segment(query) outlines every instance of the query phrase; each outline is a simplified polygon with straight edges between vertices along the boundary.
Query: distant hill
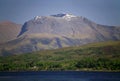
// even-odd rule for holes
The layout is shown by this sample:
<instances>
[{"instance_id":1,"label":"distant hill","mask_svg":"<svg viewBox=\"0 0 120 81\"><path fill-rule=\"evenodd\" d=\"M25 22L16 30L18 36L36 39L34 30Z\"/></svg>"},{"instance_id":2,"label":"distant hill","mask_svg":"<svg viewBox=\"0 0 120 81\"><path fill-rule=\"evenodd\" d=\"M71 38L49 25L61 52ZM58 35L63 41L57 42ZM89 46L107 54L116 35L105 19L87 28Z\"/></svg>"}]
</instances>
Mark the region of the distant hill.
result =
<instances>
[{"instance_id":1,"label":"distant hill","mask_svg":"<svg viewBox=\"0 0 120 81\"><path fill-rule=\"evenodd\" d=\"M34 71L47 70L58 71L69 70L82 71L80 70L89 71L120 71L120 41L109 41L107 42L103 42L87 44L86 45L70 47L53 50L44 50L36 52L29 53L18 55L12 55L4 57L0 57L0 71Z\"/></svg>"},{"instance_id":2,"label":"distant hill","mask_svg":"<svg viewBox=\"0 0 120 81\"><path fill-rule=\"evenodd\" d=\"M3 43L16 39L17 36L20 31L20 30L22 26L23 25L18 24L8 21L3 21L5 22L0 22L0 43Z\"/></svg>"},{"instance_id":3,"label":"distant hill","mask_svg":"<svg viewBox=\"0 0 120 81\"><path fill-rule=\"evenodd\" d=\"M17 54L30 52L49 49L54 49L66 47L77 46L90 43L106 41L114 40L115 41L120 40L120 27L113 26L109 26L101 25L95 23L84 17L75 16L70 14L56 14L58 15L44 16L37 16L33 19L29 20L30 21L25 22L21 29L21 30L18 35L17 33L15 36L17 35L16 39L8 42L0 46L1 54L1 55L3 54L4 55L2 51L7 54Z\"/></svg>"}]
</instances>

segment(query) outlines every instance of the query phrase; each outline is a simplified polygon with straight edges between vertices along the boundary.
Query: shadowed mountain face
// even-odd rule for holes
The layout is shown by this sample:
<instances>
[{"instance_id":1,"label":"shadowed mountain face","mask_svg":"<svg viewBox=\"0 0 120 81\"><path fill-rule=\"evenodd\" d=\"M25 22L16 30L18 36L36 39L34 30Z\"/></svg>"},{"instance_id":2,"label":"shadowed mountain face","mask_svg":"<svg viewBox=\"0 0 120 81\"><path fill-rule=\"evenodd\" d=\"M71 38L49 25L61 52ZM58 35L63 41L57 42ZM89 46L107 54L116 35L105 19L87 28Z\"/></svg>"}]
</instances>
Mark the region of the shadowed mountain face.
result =
<instances>
[{"instance_id":1,"label":"shadowed mountain face","mask_svg":"<svg viewBox=\"0 0 120 81\"><path fill-rule=\"evenodd\" d=\"M17 36L20 31L21 27L21 25L8 21L3 21L5 22L0 22L0 43L4 43L14 39L16 39Z\"/></svg>"},{"instance_id":2,"label":"shadowed mountain face","mask_svg":"<svg viewBox=\"0 0 120 81\"><path fill-rule=\"evenodd\" d=\"M53 49L65 47L82 45L85 44L94 42L98 42L112 40L120 40L120 27L110 26L105 26L97 24L87 19L87 18L75 16L70 14L56 14L58 15L44 16L37 16L33 19L26 22L25 23L22 27L18 35L17 33L17 37L15 40L11 41L8 42L0 47L2 51L0 52L4 55L5 54L12 54L29 52L48 49Z\"/></svg>"}]
</instances>

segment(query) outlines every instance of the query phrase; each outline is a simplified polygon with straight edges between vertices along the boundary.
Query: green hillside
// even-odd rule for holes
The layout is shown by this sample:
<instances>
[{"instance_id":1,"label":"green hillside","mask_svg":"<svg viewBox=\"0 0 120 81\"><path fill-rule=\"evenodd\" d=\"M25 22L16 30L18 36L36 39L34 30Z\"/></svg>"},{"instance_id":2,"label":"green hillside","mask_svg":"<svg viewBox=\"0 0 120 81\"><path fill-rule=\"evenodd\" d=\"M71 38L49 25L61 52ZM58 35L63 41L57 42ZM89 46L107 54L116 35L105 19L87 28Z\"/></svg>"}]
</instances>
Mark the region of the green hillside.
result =
<instances>
[{"instance_id":1,"label":"green hillside","mask_svg":"<svg viewBox=\"0 0 120 81\"><path fill-rule=\"evenodd\" d=\"M59 49L53 50L42 51L30 53L18 55L8 56L1 56L0 59L0 71L37 71L42 70L59 71L65 70L86 71L120 71L120 41L110 41L108 42L104 42L89 44L81 46L71 47Z\"/></svg>"}]
</instances>

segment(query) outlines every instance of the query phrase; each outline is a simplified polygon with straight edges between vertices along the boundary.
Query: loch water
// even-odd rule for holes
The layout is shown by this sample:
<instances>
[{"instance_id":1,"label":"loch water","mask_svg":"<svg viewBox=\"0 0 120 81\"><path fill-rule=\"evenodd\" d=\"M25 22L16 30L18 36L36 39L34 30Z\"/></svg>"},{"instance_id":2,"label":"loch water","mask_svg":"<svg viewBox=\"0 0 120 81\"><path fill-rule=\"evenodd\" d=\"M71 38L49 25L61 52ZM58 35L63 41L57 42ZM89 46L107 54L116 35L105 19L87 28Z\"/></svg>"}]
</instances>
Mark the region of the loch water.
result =
<instances>
[{"instance_id":1,"label":"loch water","mask_svg":"<svg viewBox=\"0 0 120 81\"><path fill-rule=\"evenodd\" d=\"M40 71L38 72L0 72L0 81L120 81L120 72L95 72L79 71Z\"/></svg>"}]
</instances>

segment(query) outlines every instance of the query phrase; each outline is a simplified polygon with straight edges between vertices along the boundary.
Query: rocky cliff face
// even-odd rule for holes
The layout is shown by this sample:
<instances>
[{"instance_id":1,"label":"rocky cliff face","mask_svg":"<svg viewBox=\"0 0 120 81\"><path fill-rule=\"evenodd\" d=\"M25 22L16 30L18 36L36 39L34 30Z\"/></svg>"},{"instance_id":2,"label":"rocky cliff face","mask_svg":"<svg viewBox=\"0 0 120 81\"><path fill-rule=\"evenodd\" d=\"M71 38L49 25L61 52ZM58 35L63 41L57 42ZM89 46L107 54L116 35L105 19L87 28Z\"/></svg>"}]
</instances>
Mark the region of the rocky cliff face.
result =
<instances>
[{"instance_id":1,"label":"rocky cliff face","mask_svg":"<svg viewBox=\"0 0 120 81\"><path fill-rule=\"evenodd\" d=\"M106 26L97 24L87 19L87 18L75 16L70 14L56 14L58 15L44 16L37 16L33 19L30 20L26 22L25 23L22 27L20 32L17 36L17 39L13 40L14 41L9 41L9 42L1 46L2 52L0 53L4 54L7 52L8 54L12 54L29 52L48 49L53 49L65 47L81 45L89 43L96 42L112 40L120 40L120 27L110 26Z\"/></svg>"}]
</instances>

